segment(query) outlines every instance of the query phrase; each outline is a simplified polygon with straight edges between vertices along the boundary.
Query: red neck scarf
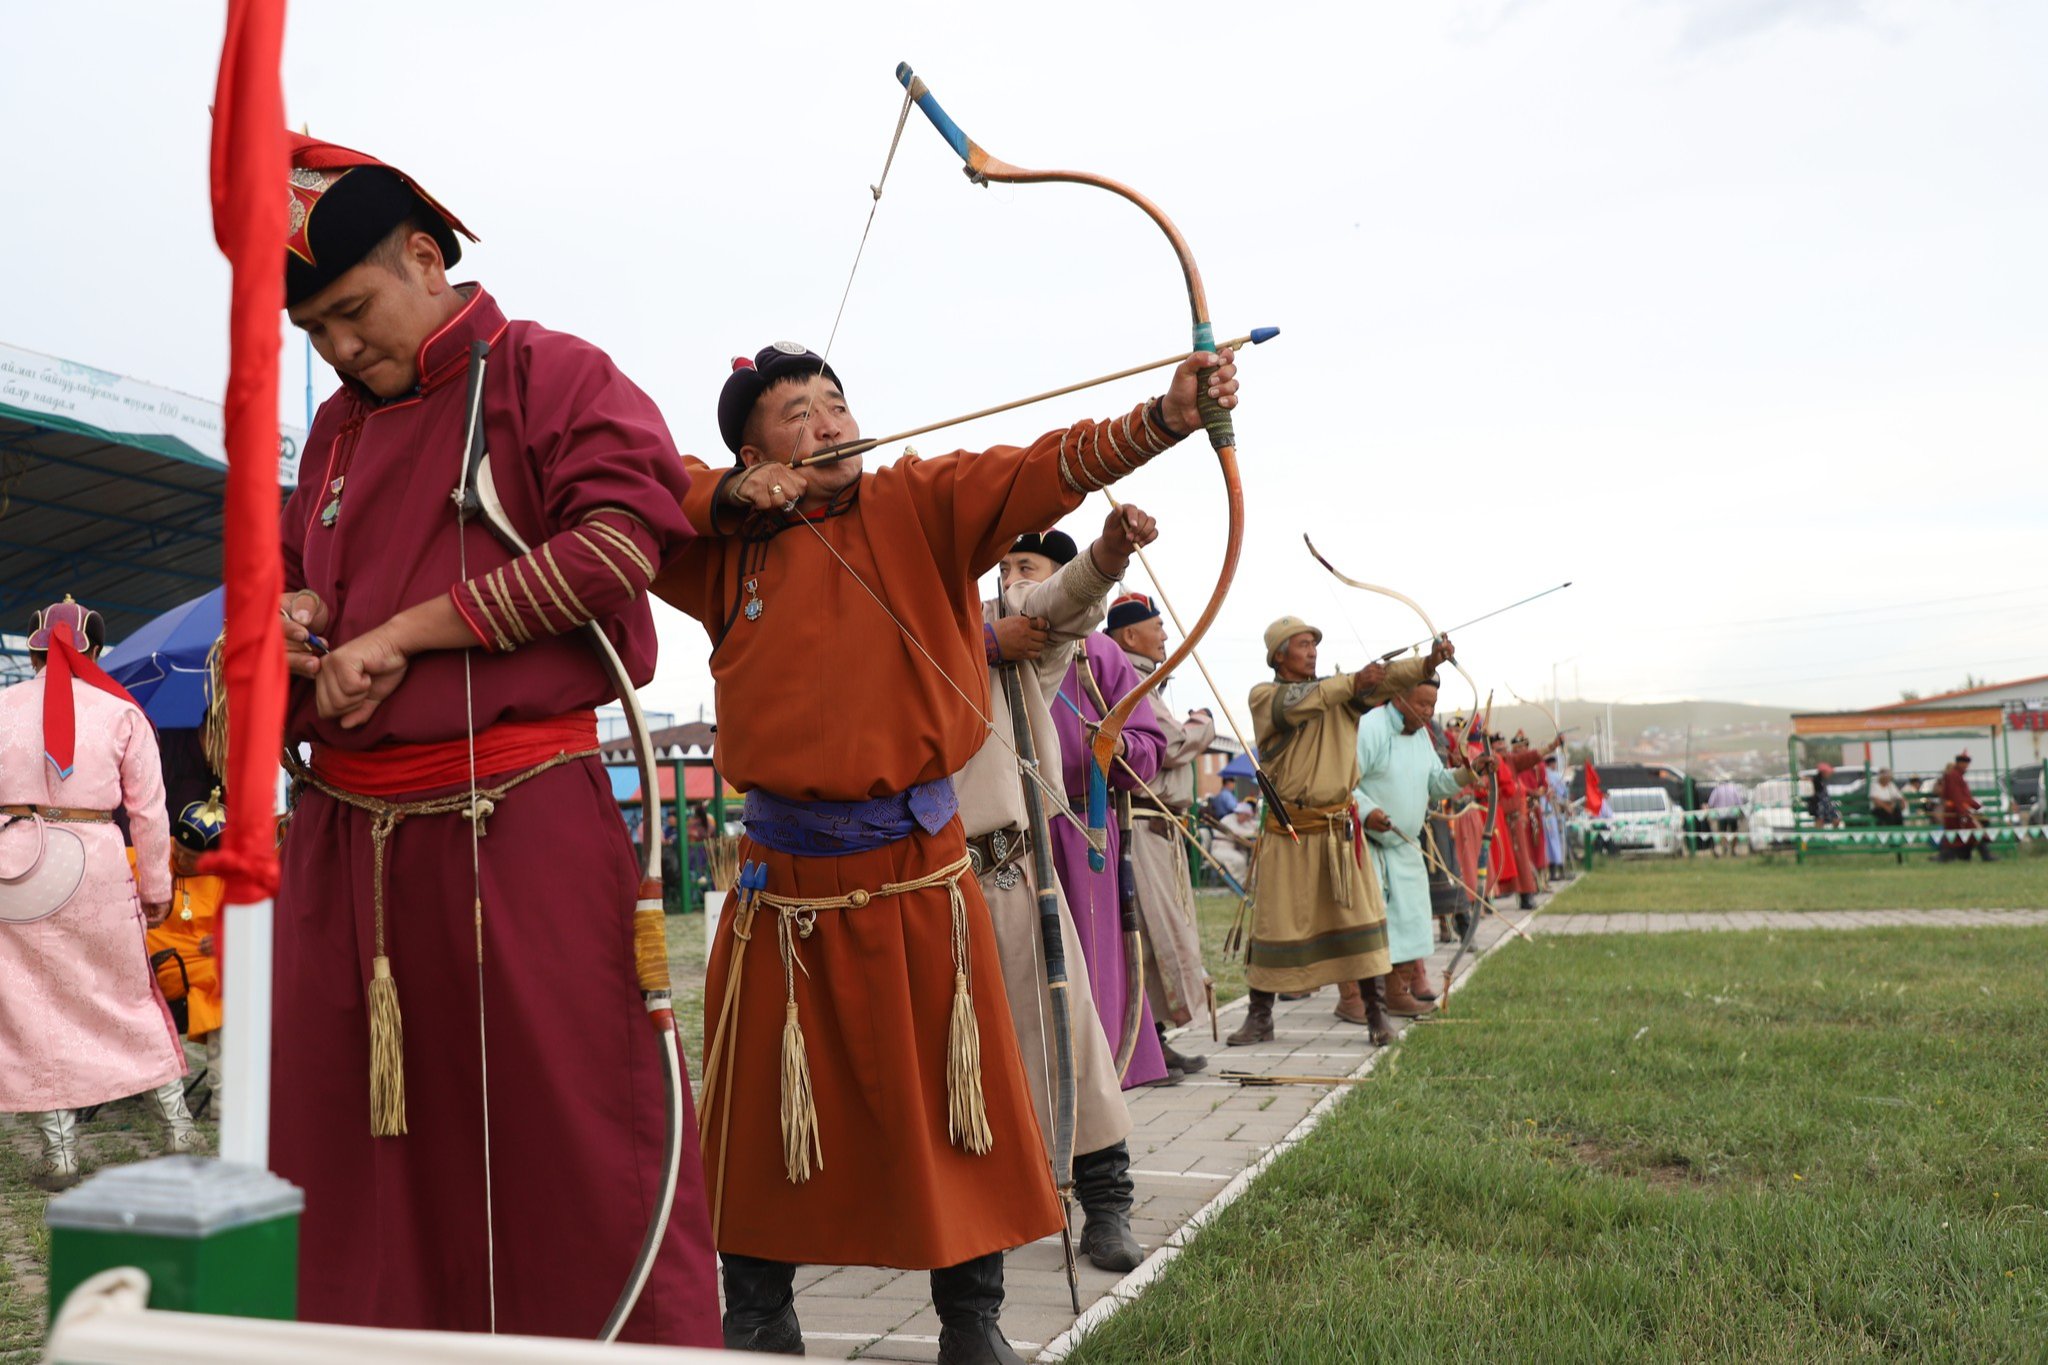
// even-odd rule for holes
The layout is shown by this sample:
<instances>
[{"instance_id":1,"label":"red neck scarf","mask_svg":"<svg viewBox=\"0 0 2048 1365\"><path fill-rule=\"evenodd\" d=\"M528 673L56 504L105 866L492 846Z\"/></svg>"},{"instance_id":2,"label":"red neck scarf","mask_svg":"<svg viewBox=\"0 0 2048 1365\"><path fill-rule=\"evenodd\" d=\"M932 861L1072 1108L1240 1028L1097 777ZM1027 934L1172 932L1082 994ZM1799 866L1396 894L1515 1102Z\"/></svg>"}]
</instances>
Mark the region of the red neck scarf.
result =
<instances>
[{"instance_id":1,"label":"red neck scarf","mask_svg":"<svg viewBox=\"0 0 2048 1365\"><path fill-rule=\"evenodd\" d=\"M53 631L44 672L43 734L46 757L60 779L68 779L74 771L76 717L71 681L75 678L136 706L134 699L93 661L78 651L70 639L68 630Z\"/></svg>"}]
</instances>

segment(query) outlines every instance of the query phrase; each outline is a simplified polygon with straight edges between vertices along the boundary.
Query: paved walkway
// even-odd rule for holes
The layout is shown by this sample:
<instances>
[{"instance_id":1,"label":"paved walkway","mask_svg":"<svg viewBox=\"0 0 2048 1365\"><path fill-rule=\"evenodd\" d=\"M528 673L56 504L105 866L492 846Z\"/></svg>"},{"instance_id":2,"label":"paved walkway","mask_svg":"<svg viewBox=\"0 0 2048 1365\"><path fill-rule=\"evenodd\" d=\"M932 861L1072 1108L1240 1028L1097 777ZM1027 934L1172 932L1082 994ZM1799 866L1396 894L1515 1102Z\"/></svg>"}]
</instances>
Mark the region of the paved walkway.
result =
<instances>
[{"instance_id":1,"label":"paved walkway","mask_svg":"<svg viewBox=\"0 0 2048 1365\"><path fill-rule=\"evenodd\" d=\"M2048 909L1991 910L1987 909L1930 909L1922 910L1701 912L1687 913L1544 914L1531 925L1531 932L1544 935L1654 933L1667 932L1835 929L1894 927L1990 927L2048 925Z\"/></svg>"},{"instance_id":2,"label":"paved walkway","mask_svg":"<svg viewBox=\"0 0 2048 1365\"><path fill-rule=\"evenodd\" d=\"M1082 1258L1079 1269L1083 1328L1141 1290L1176 1255L1182 1240L1227 1203L1276 1155L1304 1135L1349 1087L1302 1084L1247 1086L1219 1078L1220 1070L1343 1078L1363 1075L1379 1053L1368 1044L1364 1029L1335 1019L1336 989L1330 987L1302 1001L1276 1003L1273 1042L1235 1049L1211 1040L1207 1018L1173 1035L1177 1049L1210 1055L1210 1068L1175 1087L1145 1087L1126 1094L1135 1126L1129 1142L1136 1198L1131 1222L1148 1260L1127 1276L1098 1270ZM797 1272L798 1306L809 1356L931 1363L936 1357L938 1325L925 1273L858 1267L807 1267ZM1005 1267L1004 1332L1025 1359L1060 1359L1075 1327L1058 1237L1009 1252ZM1480 957L1512 933L1498 917L1487 917L1480 929L1474 951ZM1247 1001L1240 999L1220 1009L1220 1032L1226 1036L1241 1022ZM1428 970L1439 981L1456 945L1439 945ZM1477 959L1469 954L1458 969L1461 982Z\"/></svg>"}]
</instances>

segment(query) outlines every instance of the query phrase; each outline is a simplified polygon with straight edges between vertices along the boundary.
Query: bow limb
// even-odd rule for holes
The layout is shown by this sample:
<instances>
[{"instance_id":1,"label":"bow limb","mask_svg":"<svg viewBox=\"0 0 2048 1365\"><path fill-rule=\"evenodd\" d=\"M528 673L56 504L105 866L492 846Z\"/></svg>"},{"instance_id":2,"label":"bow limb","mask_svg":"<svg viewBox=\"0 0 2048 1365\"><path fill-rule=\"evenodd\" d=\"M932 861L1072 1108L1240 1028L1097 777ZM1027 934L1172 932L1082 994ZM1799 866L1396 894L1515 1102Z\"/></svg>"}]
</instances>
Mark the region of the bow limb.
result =
<instances>
[{"instance_id":1,"label":"bow limb","mask_svg":"<svg viewBox=\"0 0 2048 1365\"><path fill-rule=\"evenodd\" d=\"M1050 1154L1053 1182L1068 1213L1074 1185L1073 1162L1078 1099L1071 1018L1071 995L1057 874L1043 792L1029 780L1021 783L1026 806L1036 902L1050 1016L1053 1053L1048 1071L1055 1073L1055 1093L1047 1098L1052 1127ZM1020 767L1037 768L1036 743L1022 685L1020 663L999 665ZM1079 1314L1078 1272L1069 1216L1061 1232L1071 1304ZM1008 595L997 592L998 616L1008 616Z\"/></svg>"},{"instance_id":2,"label":"bow limb","mask_svg":"<svg viewBox=\"0 0 2048 1365\"><path fill-rule=\"evenodd\" d=\"M1201 275L1185 239L1169 218L1148 197L1110 178L1091 172L1025 169L995 158L964 134L907 64L898 64L897 75L911 97L962 160L968 177L975 183L1069 183L1101 189L1125 199L1147 215L1169 240L1183 272L1192 320L1193 350L1213 353L1217 350ZM1195 623L1161 667L1117 703L1103 721L1094 738L1092 752L1097 769L1107 774L1123 729L1138 705L1190 656L1217 616L1235 576L1243 541L1243 503L1234 432L1228 410L1207 394L1207 385L1198 385L1198 403L1203 422L1218 459L1228 503L1228 524L1222 569L1211 596Z\"/></svg>"},{"instance_id":3,"label":"bow limb","mask_svg":"<svg viewBox=\"0 0 2048 1365\"><path fill-rule=\"evenodd\" d=\"M1311 556L1335 578L1347 586L1389 597L1409 607L1423 621L1432 641L1444 639L1443 633L1438 631L1426 610L1413 598L1392 588L1353 578L1341 572L1314 545L1312 539L1304 532L1304 542ZM1478 715L1480 706L1480 695L1475 681L1453 655L1447 661L1465 679L1473 694L1473 715Z\"/></svg>"},{"instance_id":4,"label":"bow limb","mask_svg":"<svg viewBox=\"0 0 2048 1365\"><path fill-rule=\"evenodd\" d=\"M630 674L601 625L593 619L580 628L598 656L626 714L641 778L644 815L640 849L641 875L633 921L636 964L645 1007L657 1033L664 1078L665 1140L663 1170L643 1240L619 1297L600 1330L599 1341L613 1342L634 1310L650 1278L663 1243L680 1178L684 1144L684 1080L667 966L660 856L659 791L655 747ZM531 550L511 521L498 495L481 440L473 443L464 487L458 491L463 518L476 517L512 552L522 556Z\"/></svg>"}]
</instances>

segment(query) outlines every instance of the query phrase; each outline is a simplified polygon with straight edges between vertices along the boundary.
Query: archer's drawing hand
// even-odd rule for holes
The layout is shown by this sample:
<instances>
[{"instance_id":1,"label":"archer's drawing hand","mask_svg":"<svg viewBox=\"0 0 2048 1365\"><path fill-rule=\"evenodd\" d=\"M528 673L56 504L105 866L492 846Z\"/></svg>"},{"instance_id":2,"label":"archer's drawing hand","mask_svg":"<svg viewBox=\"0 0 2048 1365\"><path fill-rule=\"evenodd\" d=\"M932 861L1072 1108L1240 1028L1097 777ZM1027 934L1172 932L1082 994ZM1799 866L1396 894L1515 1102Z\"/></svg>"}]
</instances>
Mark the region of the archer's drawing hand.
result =
<instances>
[{"instance_id":1,"label":"archer's drawing hand","mask_svg":"<svg viewBox=\"0 0 2048 1365\"><path fill-rule=\"evenodd\" d=\"M786 510L801 502L807 489L809 474L769 460L752 466L735 480L725 493L733 504L759 511Z\"/></svg>"},{"instance_id":2,"label":"archer's drawing hand","mask_svg":"<svg viewBox=\"0 0 2048 1365\"><path fill-rule=\"evenodd\" d=\"M1050 623L1044 618L1021 616L1006 616L994 621L993 626L1001 659L1006 662L1033 661L1040 657L1048 641Z\"/></svg>"},{"instance_id":3,"label":"archer's drawing hand","mask_svg":"<svg viewBox=\"0 0 2048 1365\"><path fill-rule=\"evenodd\" d=\"M1426 661L1428 669L1433 671L1446 662L1455 659L1455 646L1448 636L1443 636L1434 642Z\"/></svg>"}]
</instances>

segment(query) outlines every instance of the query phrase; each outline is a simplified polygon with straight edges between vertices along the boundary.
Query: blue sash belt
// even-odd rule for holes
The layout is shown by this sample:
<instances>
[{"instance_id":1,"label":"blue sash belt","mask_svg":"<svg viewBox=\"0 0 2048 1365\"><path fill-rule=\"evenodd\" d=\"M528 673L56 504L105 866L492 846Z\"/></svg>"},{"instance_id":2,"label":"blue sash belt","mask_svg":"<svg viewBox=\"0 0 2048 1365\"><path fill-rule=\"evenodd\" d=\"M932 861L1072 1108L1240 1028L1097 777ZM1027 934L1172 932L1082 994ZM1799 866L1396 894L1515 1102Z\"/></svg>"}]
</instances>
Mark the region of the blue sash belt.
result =
<instances>
[{"instance_id":1,"label":"blue sash belt","mask_svg":"<svg viewBox=\"0 0 2048 1365\"><path fill-rule=\"evenodd\" d=\"M940 778L892 795L851 802L793 800L757 788L746 795L743 814L747 836L762 846L787 855L812 857L835 856L870 851L908 838L919 829L934 835L956 816L959 803L950 778Z\"/></svg>"}]
</instances>

